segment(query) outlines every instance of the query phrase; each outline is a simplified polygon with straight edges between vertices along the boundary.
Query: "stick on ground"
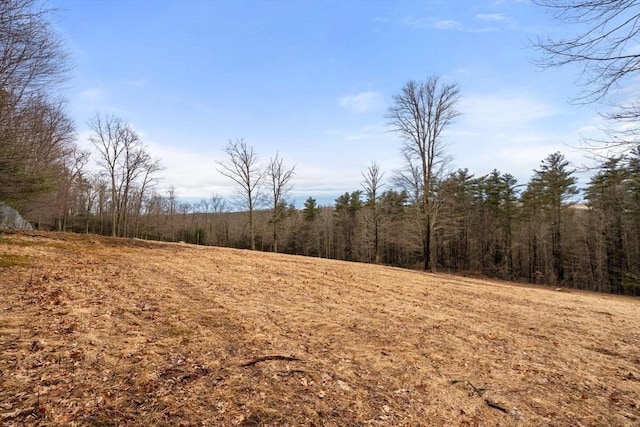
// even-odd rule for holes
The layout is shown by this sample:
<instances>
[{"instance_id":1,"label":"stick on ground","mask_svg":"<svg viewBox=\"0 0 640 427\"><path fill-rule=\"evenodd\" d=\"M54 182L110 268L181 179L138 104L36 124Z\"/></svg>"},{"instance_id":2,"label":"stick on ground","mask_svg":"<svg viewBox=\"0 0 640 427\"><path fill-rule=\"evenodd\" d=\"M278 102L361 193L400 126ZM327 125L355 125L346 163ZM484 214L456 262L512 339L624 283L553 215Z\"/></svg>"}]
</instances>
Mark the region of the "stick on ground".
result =
<instances>
[{"instance_id":1,"label":"stick on ground","mask_svg":"<svg viewBox=\"0 0 640 427\"><path fill-rule=\"evenodd\" d=\"M487 398L485 398L485 402L488 406L499 410L505 413L508 413L508 410L504 407L493 401Z\"/></svg>"},{"instance_id":2,"label":"stick on ground","mask_svg":"<svg viewBox=\"0 0 640 427\"><path fill-rule=\"evenodd\" d=\"M238 366L242 367L246 367L254 365L261 362L273 360L295 361L299 361L300 359L296 357L292 356L278 355L268 355L264 356L257 357L247 362L243 363Z\"/></svg>"}]
</instances>

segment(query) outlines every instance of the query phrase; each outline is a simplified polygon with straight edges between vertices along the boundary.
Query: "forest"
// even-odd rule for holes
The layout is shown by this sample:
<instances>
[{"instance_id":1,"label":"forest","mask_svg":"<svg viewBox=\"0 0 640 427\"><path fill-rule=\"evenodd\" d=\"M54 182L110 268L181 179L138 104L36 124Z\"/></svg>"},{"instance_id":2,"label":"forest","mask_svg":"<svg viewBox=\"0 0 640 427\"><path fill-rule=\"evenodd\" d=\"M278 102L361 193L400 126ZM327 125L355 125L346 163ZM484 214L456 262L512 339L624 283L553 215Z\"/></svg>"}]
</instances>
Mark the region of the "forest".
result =
<instances>
[{"instance_id":1,"label":"forest","mask_svg":"<svg viewBox=\"0 0 640 427\"><path fill-rule=\"evenodd\" d=\"M520 186L511 175L496 170L486 176L476 177L465 169L457 170L438 181L432 195L431 270L459 274L640 296L640 152L636 149L628 155L606 160L585 189L576 187L573 171L560 152L549 155L525 186ZM301 209L283 202L274 208L260 207L253 212L254 249L413 268L424 268L424 213L414 195L404 189L381 186L379 168L375 164L364 172L363 186L336 198L334 206L321 206L310 196ZM121 223L115 235L121 236L251 249L252 239L247 211L235 211L227 201L217 196L194 204L181 201L170 191L164 195L151 191L142 197L137 181L129 194L118 194L117 197L137 200L124 211L118 211L116 216ZM56 216L48 226L63 230L110 235L114 232L112 203L108 184L104 181L95 187L78 179L70 189L63 216ZM571 201L580 192L586 201L577 204Z\"/></svg>"},{"instance_id":2,"label":"forest","mask_svg":"<svg viewBox=\"0 0 640 427\"><path fill-rule=\"evenodd\" d=\"M370 263L619 294L640 296L640 148L637 127L628 127L609 142L607 154L599 156L588 184L579 187L574 168L560 152L550 153L533 172L529 182L520 183L507 171L496 171L481 177L466 169L453 170L443 147L443 134L455 124L461 92L435 75L420 81L409 80L396 94L383 119L396 135L405 164L400 170L386 171L376 162L362 172L361 188L350 188L331 205L321 205L310 195L301 208L292 205L289 194L295 183L295 166L288 166L277 153L264 163L245 139L229 140L223 157L213 168L234 182L238 191L232 199L215 196L197 203L183 201L170 183L161 182L162 159L155 159L131 125L116 115L97 113L90 120L92 153L79 149L73 124L57 91L69 71L69 59L48 21L48 12L34 0L12 0L0 3L0 200L14 207L37 228L241 248ZM573 50L589 33L570 40L563 51L556 44L541 42L552 62L565 54L564 62L582 61L585 56ZM619 123L637 123L638 107L634 104L611 112L608 118ZM625 64L620 75L600 77L611 87L618 78L633 76L634 69ZM603 2L597 18L605 21L615 10L606 10L607 2ZM606 96L608 87L594 89L593 96ZM88 167L90 155L99 167L96 171Z\"/></svg>"}]
</instances>

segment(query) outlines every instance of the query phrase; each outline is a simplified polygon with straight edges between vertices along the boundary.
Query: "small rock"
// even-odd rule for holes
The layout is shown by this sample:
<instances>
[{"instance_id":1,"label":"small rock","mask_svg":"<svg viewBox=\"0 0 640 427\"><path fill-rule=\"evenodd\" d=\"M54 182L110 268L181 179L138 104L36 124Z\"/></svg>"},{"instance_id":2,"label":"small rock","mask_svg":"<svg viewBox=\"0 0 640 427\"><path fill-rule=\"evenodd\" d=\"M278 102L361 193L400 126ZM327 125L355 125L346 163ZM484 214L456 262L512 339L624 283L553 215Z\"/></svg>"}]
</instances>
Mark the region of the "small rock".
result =
<instances>
[{"instance_id":1,"label":"small rock","mask_svg":"<svg viewBox=\"0 0 640 427\"><path fill-rule=\"evenodd\" d=\"M339 380L337 380L336 383L337 387L341 390L346 391L350 391L351 389L351 388L348 384L343 381Z\"/></svg>"}]
</instances>

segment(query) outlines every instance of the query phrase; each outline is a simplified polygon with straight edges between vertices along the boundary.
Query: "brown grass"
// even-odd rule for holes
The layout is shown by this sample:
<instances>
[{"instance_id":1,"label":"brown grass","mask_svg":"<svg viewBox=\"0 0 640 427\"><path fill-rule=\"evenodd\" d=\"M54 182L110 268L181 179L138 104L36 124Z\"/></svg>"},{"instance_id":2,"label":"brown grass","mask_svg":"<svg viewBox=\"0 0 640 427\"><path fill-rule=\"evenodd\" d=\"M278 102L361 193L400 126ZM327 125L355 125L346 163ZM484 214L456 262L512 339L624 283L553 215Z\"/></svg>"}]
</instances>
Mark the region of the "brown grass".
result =
<instances>
[{"instance_id":1,"label":"brown grass","mask_svg":"<svg viewBox=\"0 0 640 427\"><path fill-rule=\"evenodd\" d=\"M52 425L353 426L486 425L513 426L640 426L640 300L588 293L565 292L352 263L235 250L61 234L28 235L3 232L0 241L0 273L0 425Z\"/></svg>"}]
</instances>

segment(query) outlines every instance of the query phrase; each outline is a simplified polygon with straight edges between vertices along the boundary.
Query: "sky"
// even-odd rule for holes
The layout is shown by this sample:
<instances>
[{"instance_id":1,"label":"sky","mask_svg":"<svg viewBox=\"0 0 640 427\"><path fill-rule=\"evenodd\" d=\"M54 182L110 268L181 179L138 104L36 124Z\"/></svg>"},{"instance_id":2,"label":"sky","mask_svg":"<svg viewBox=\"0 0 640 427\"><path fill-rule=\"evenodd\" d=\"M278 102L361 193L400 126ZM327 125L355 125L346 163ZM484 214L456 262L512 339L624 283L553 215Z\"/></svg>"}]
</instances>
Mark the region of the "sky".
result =
<instances>
[{"instance_id":1,"label":"sky","mask_svg":"<svg viewBox=\"0 0 640 427\"><path fill-rule=\"evenodd\" d=\"M586 164L585 151L579 148L582 138L597 135L602 105L577 105L569 101L579 93L577 69L570 67L542 70L532 63L540 54L530 46L537 37L570 35L575 29L559 25L541 8L526 0L251 0L172 1L164 0L49 0L47 4L56 9L53 23L72 58L73 68L64 89L69 111L77 126L79 145L89 148L87 121L96 114L114 114L132 125L153 155L165 166L157 191L163 192L172 185L180 199L196 201L216 195L227 198L234 192L234 183L217 171L217 162L227 160L223 150L230 140L243 138L266 164L277 152L295 171L289 200L299 206L309 197L329 205L341 194L361 189L362 174L375 160L380 166L389 189L394 171L402 166L400 137L392 131L384 115L405 82L439 76L445 84L458 84L461 96L457 109L462 113L442 136L453 169L466 168L477 177L495 170L513 175L525 185L544 157L559 150L577 167ZM587 184L584 174L578 173L581 185Z\"/></svg>"}]
</instances>

